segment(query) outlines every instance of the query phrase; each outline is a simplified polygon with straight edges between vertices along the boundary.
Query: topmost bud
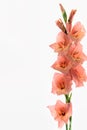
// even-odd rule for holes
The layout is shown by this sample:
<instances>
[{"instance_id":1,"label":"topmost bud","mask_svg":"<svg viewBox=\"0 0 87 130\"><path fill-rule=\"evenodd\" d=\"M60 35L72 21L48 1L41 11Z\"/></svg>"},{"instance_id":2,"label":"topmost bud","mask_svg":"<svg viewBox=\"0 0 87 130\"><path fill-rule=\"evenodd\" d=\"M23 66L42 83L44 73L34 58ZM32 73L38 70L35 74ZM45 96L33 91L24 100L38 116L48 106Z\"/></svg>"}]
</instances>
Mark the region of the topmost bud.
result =
<instances>
[{"instance_id":1,"label":"topmost bud","mask_svg":"<svg viewBox=\"0 0 87 130\"><path fill-rule=\"evenodd\" d=\"M63 18L66 24L67 20L67 14L63 6L61 5L63 4L59 4L63 17Z\"/></svg>"}]
</instances>

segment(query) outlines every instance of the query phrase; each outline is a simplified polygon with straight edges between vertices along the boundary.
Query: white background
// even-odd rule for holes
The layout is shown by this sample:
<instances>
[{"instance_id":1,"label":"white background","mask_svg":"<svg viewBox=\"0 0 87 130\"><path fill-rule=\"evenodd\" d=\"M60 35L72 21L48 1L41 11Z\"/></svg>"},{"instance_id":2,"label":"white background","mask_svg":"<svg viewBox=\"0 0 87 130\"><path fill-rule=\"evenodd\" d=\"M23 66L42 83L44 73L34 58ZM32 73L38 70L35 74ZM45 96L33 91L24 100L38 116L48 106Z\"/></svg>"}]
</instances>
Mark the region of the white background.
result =
<instances>
[{"instance_id":1,"label":"white background","mask_svg":"<svg viewBox=\"0 0 87 130\"><path fill-rule=\"evenodd\" d=\"M58 130L57 124L54 120L46 106L48 105L55 104L56 100L60 98L63 100L63 97L58 97L52 94L51 93L51 84L53 73L55 72L51 67L50 69L51 64L55 61L55 56L56 56L53 52L48 46L55 41L56 35L59 31L55 24L55 20L62 16L58 4L62 3L66 9L68 14L72 8L77 9L77 14L75 15L74 22L80 20L84 25L87 31L87 14L86 16L87 8L86 3L82 1L71 0L67 1L63 0L36 0L38 1L32 0L0 0L0 130ZM87 123L86 119L87 115L87 83L85 83L85 87L73 89L73 95L72 99L73 105L73 130L83 129L87 129ZM85 53L87 52L87 35L82 41ZM85 69L87 69L87 63L84 63Z\"/></svg>"}]
</instances>

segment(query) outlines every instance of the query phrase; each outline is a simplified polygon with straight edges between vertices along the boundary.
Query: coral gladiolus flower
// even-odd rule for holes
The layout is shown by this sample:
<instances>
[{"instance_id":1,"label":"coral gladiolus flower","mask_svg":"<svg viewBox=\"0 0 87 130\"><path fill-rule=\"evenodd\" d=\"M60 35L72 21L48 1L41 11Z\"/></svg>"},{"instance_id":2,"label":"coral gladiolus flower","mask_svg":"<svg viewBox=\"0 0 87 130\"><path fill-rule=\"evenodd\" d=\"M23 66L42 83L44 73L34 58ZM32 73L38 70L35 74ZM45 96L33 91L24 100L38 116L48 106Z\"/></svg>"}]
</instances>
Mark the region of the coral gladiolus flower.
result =
<instances>
[{"instance_id":1,"label":"coral gladiolus flower","mask_svg":"<svg viewBox=\"0 0 87 130\"><path fill-rule=\"evenodd\" d=\"M56 43L51 44L50 46L53 50L54 49L55 52L62 52L62 53L67 50L70 45L71 41L71 40L68 35L67 36L64 32L60 32L60 34L59 32L56 39Z\"/></svg>"},{"instance_id":2,"label":"coral gladiolus flower","mask_svg":"<svg viewBox=\"0 0 87 130\"><path fill-rule=\"evenodd\" d=\"M64 73L67 73L70 69L72 67L72 63L71 62L67 57L63 56L60 55L57 60L56 62L55 60L55 62L51 67L55 69Z\"/></svg>"},{"instance_id":3,"label":"coral gladiolus flower","mask_svg":"<svg viewBox=\"0 0 87 130\"><path fill-rule=\"evenodd\" d=\"M70 48L69 47L68 57L69 55L71 59L72 58L74 64L76 65L76 63L83 63L83 61L87 60L87 56L82 52L82 45L79 43L75 44L72 44Z\"/></svg>"},{"instance_id":4,"label":"coral gladiolus flower","mask_svg":"<svg viewBox=\"0 0 87 130\"><path fill-rule=\"evenodd\" d=\"M55 73L53 78L52 85L52 93L59 95L63 94L67 94L71 91L71 87L72 83L71 77L63 74L57 73Z\"/></svg>"},{"instance_id":5,"label":"coral gladiolus flower","mask_svg":"<svg viewBox=\"0 0 87 130\"><path fill-rule=\"evenodd\" d=\"M61 128L64 124L65 123L66 125L69 119L72 114L72 104L71 103L67 103L65 104L59 100L58 100L55 105L49 106L48 107L52 115L57 122L58 120L58 127Z\"/></svg>"},{"instance_id":6,"label":"coral gladiolus flower","mask_svg":"<svg viewBox=\"0 0 87 130\"><path fill-rule=\"evenodd\" d=\"M72 78L76 84L77 87L82 86L83 86L83 82L87 81L87 78L86 73L84 68L79 64L78 66L74 67L70 70L72 77Z\"/></svg>"},{"instance_id":7,"label":"coral gladiolus flower","mask_svg":"<svg viewBox=\"0 0 87 130\"><path fill-rule=\"evenodd\" d=\"M77 22L72 29L70 33L71 38L75 41L76 39L76 41L80 41L84 36L86 31L85 30L84 26L79 22Z\"/></svg>"}]
</instances>

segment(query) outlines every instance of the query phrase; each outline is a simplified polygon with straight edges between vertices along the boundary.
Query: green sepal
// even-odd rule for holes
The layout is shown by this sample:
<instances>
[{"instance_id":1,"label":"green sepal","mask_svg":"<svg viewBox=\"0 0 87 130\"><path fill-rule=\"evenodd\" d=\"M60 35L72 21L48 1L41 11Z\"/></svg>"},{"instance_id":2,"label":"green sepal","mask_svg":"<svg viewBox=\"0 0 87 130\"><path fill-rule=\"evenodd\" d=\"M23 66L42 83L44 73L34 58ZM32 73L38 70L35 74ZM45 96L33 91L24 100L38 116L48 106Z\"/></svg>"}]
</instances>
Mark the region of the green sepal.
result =
<instances>
[{"instance_id":1,"label":"green sepal","mask_svg":"<svg viewBox=\"0 0 87 130\"><path fill-rule=\"evenodd\" d=\"M66 24L67 21L67 15L65 11L64 11L62 15L63 15L63 18Z\"/></svg>"}]
</instances>

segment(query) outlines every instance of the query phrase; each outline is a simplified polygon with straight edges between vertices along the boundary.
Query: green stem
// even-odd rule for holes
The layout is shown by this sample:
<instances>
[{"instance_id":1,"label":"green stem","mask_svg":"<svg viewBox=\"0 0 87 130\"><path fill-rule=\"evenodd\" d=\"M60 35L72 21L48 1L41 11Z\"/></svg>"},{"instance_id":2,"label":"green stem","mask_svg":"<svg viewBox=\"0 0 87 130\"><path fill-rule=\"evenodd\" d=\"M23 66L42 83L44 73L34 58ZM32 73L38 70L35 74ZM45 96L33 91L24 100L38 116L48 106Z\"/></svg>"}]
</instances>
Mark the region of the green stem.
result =
<instances>
[{"instance_id":1,"label":"green stem","mask_svg":"<svg viewBox=\"0 0 87 130\"><path fill-rule=\"evenodd\" d=\"M68 103L68 96L70 95L65 95L66 103ZM66 130L68 130L68 122L66 125Z\"/></svg>"},{"instance_id":2,"label":"green stem","mask_svg":"<svg viewBox=\"0 0 87 130\"><path fill-rule=\"evenodd\" d=\"M66 103L68 103L68 99L69 95L65 95Z\"/></svg>"},{"instance_id":3,"label":"green stem","mask_svg":"<svg viewBox=\"0 0 87 130\"><path fill-rule=\"evenodd\" d=\"M68 124L66 124L66 130L68 130Z\"/></svg>"},{"instance_id":4,"label":"green stem","mask_svg":"<svg viewBox=\"0 0 87 130\"><path fill-rule=\"evenodd\" d=\"M72 126L72 115L69 119L69 123L67 124L66 125L66 130L70 130L73 128L71 128ZM65 95L66 103L70 103L71 101L72 93L71 93L67 95ZM68 125L69 125L69 129L68 129Z\"/></svg>"},{"instance_id":5,"label":"green stem","mask_svg":"<svg viewBox=\"0 0 87 130\"><path fill-rule=\"evenodd\" d=\"M69 126L69 130L73 129L72 128L72 115L69 120L70 122Z\"/></svg>"}]
</instances>

